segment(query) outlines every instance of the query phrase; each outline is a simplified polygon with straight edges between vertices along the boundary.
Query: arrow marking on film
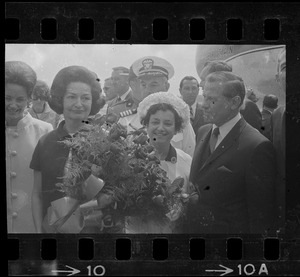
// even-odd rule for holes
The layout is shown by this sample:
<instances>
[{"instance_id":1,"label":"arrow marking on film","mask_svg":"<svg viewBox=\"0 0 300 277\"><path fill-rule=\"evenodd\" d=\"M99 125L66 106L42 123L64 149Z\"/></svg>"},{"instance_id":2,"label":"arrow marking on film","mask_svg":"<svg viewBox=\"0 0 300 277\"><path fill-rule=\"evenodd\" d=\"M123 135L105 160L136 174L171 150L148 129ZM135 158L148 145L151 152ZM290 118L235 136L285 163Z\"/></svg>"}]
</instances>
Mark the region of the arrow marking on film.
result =
<instances>
[{"instance_id":1,"label":"arrow marking on film","mask_svg":"<svg viewBox=\"0 0 300 277\"><path fill-rule=\"evenodd\" d=\"M74 268L70 266L66 265L66 267L67 267L72 270L52 270L52 272L61 273L70 273L66 276L70 276L80 273L80 270Z\"/></svg>"},{"instance_id":2,"label":"arrow marking on film","mask_svg":"<svg viewBox=\"0 0 300 277\"><path fill-rule=\"evenodd\" d=\"M232 269L227 267L220 264L219 266L223 268L224 269L210 270L204 270L207 272L220 272L223 273L219 276L223 276L232 272L234 271Z\"/></svg>"}]
</instances>

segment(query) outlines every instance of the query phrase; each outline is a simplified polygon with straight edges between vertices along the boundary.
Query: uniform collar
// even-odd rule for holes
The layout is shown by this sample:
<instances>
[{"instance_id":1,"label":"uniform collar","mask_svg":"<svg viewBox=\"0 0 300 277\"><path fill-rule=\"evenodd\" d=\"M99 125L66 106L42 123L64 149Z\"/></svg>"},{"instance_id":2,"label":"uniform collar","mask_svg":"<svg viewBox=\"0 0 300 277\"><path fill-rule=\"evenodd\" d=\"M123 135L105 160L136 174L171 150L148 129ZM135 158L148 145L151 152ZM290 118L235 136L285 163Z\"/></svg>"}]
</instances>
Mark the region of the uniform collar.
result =
<instances>
[{"instance_id":1,"label":"uniform collar","mask_svg":"<svg viewBox=\"0 0 300 277\"><path fill-rule=\"evenodd\" d=\"M59 124L57 128L57 134L59 139L61 139L69 136L70 137L71 137L67 131L66 131L64 127L65 123L65 120L62 120Z\"/></svg>"},{"instance_id":2,"label":"uniform collar","mask_svg":"<svg viewBox=\"0 0 300 277\"><path fill-rule=\"evenodd\" d=\"M122 101L124 101L130 92L131 89L129 88L127 92L126 92L122 95L120 97Z\"/></svg>"},{"instance_id":3,"label":"uniform collar","mask_svg":"<svg viewBox=\"0 0 300 277\"><path fill-rule=\"evenodd\" d=\"M177 161L177 154L175 149L170 143L169 151L165 159L165 161L168 161L172 163L176 163Z\"/></svg>"}]
</instances>

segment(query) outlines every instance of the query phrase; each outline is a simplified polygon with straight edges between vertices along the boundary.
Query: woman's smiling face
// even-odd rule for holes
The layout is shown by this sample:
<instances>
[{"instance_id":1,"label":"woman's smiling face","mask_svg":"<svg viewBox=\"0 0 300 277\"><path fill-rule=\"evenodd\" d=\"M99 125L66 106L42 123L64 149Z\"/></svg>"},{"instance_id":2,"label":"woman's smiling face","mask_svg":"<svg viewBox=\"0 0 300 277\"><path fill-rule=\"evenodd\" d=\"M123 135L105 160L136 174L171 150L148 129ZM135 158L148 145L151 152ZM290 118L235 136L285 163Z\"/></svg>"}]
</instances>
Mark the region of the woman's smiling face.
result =
<instances>
[{"instance_id":1,"label":"woman's smiling face","mask_svg":"<svg viewBox=\"0 0 300 277\"><path fill-rule=\"evenodd\" d=\"M172 138L175 134L175 116L173 112L169 110L164 111L162 110L158 110L158 111L150 116L149 123L147 127L147 132L151 142L153 144L170 142Z\"/></svg>"},{"instance_id":2,"label":"woman's smiling face","mask_svg":"<svg viewBox=\"0 0 300 277\"><path fill-rule=\"evenodd\" d=\"M18 121L22 119L24 116L24 112L28 104L29 99L25 88L24 87L17 84L9 83L8 82L5 86L5 115L6 121L12 124L12 125L16 125Z\"/></svg>"}]
</instances>

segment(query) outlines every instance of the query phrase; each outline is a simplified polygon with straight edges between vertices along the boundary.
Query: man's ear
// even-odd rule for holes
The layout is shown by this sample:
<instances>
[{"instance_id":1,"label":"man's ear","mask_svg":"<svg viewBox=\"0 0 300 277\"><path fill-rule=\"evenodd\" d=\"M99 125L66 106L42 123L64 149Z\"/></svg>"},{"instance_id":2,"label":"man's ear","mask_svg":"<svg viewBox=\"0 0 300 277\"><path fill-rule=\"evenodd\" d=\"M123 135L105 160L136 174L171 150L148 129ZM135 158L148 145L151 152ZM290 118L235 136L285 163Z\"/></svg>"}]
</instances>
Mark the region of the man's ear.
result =
<instances>
[{"instance_id":1,"label":"man's ear","mask_svg":"<svg viewBox=\"0 0 300 277\"><path fill-rule=\"evenodd\" d=\"M231 99L232 103L231 109L233 110L237 109L242 105L242 101L240 96L236 95L238 96L236 96Z\"/></svg>"},{"instance_id":2,"label":"man's ear","mask_svg":"<svg viewBox=\"0 0 300 277\"><path fill-rule=\"evenodd\" d=\"M165 87L167 89L165 91L167 92L169 90L170 84L167 80Z\"/></svg>"}]
</instances>

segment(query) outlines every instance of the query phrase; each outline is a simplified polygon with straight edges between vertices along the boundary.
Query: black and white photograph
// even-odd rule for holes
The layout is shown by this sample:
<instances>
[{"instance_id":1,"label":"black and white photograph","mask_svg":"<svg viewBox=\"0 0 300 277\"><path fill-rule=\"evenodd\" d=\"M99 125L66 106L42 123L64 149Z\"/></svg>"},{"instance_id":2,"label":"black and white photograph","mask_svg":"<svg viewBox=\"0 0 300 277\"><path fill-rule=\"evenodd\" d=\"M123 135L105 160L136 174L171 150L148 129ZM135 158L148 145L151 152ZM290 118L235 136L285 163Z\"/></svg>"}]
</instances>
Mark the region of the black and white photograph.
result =
<instances>
[{"instance_id":1,"label":"black and white photograph","mask_svg":"<svg viewBox=\"0 0 300 277\"><path fill-rule=\"evenodd\" d=\"M7 234L236 234L251 234L274 235L284 233L285 215L285 123L286 101L286 46L282 45L158 44L19 44L7 43L5 47L5 118Z\"/></svg>"}]
</instances>

